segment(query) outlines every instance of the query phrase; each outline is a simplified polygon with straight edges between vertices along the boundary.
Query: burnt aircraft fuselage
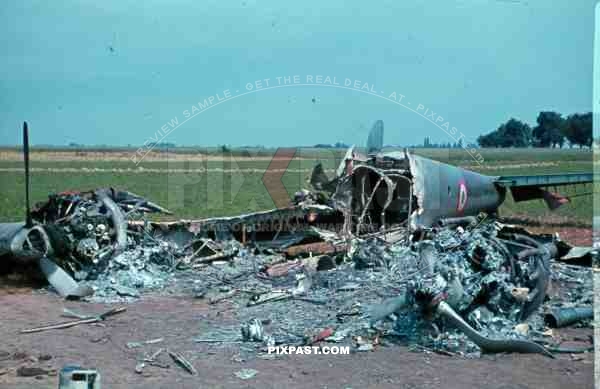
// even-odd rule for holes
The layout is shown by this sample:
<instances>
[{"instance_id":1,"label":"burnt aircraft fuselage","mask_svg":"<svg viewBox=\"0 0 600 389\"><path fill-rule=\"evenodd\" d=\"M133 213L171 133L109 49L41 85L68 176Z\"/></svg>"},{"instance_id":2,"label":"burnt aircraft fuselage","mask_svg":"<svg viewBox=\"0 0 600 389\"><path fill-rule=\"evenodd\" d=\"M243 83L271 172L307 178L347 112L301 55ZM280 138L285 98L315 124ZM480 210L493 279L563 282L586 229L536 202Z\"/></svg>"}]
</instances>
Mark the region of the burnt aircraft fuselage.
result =
<instances>
[{"instance_id":1,"label":"burnt aircraft fuselage","mask_svg":"<svg viewBox=\"0 0 600 389\"><path fill-rule=\"evenodd\" d=\"M352 161L351 173L339 179L333 199L338 208L350 210L358 232L365 226L375 224L380 228L409 221L410 227L431 226L443 218L476 215L481 212L494 213L505 198L505 189L494 184L498 177L487 176L405 152L391 152L372 155L363 160L357 159Z\"/></svg>"}]
</instances>

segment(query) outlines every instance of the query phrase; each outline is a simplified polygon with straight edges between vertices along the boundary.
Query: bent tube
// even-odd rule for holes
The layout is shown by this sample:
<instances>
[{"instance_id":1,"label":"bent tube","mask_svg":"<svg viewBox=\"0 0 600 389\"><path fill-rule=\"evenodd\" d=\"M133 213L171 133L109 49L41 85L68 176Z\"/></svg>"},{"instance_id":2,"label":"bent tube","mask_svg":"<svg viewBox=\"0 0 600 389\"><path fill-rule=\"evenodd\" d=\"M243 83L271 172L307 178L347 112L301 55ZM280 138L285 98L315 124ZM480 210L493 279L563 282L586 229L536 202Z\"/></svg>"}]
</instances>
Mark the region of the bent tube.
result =
<instances>
[{"instance_id":1,"label":"bent tube","mask_svg":"<svg viewBox=\"0 0 600 389\"><path fill-rule=\"evenodd\" d=\"M542 346L531 341L516 339L491 339L482 335L474 329L466 322L445 302L441 301L437 308L437 312L441 315L446 318L457 327L485 352L496 353L508 352L531 353L536 353L543 354L549 357L553 358L555 357Z\"/></svg>"},{"instance_id":2,"label":"bent tube","mask_svg":"<svg viewBox=\"0 0 600 389\"><path fill-rule=\"evenodd\" d=\"M108 195L105 191L99 190L96 194L105 207L110 211L113 224L116 231L116 244L114 256L127 248L127 229L128 227L126 219L123 213L119 207Z\"/></svg>"}]
</instances>

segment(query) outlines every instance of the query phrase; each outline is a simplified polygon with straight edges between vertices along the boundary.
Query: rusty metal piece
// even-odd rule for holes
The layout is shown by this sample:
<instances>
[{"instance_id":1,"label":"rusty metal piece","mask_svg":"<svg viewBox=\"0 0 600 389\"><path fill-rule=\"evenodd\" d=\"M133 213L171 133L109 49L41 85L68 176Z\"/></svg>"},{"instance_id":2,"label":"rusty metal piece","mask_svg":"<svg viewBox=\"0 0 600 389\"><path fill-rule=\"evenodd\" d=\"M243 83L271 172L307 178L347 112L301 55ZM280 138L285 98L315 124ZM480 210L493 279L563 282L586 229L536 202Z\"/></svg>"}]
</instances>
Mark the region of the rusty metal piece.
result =
<instances>
[{"instance_id":1,"label":"rusty metal piece","mask_svg":"<svg viewBox=\"0 0 600 389\"><path fill-rule=\"evenodd\" d=\"M296 270L300 270L304 265L303 263L296 261L289 261L287 262L274 264L268 267L264 272L270 277L280 277L288 275L290 271Z\"/></svg>"},{"instance_id":2,"label":"rusty metal piece","mask_svg":"<svg viewBox=\"0 0 600 389\"><path fill-rule=\"evenodd\" d=\"M308 345L312 345L319 342L324 340L329 337L333 335L334 331L334 329L330 327L328 327L320 331L314 336L308 340L306 344Z\"/></svg>"},{"instance_id":3,"label":"rusty metal piece","mask_svg":"<svg viewBox=\"0 0 600 389\"><path fill-rule=\"evenodd\" d=\"M315 242L317 243L311 243L299 245L292 246L288 248L283 252L289 257L295 257L303 254L307 254L311 253L315 255L326 254L334 254L339 253L344 251L346 247L345 243Z\"/></svg>"}]
</instances>

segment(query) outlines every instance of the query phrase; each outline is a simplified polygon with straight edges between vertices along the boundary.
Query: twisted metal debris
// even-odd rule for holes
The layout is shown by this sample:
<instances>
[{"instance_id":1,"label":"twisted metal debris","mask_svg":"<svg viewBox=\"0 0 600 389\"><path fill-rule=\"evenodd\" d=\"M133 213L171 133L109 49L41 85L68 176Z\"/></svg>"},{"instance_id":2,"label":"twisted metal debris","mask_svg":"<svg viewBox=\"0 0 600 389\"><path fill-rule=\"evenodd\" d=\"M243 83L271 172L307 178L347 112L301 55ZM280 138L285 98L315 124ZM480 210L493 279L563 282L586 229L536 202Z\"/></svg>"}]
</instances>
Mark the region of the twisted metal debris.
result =
<instances>
[{"instance_id":1,"label":"twisted metal debris","mask_svg":"<svg viewBox=\"0 0 600 389\"><path fill-rule=\"evenodd\" d=\"M485 215L464 219L447 219L433 227L412 230L408 226L396 225L380 232L348 233L343 226L348 222L344 214L329 206L315 203L312 196L298 196L302 201L288 208L233 217L164 223L146 221L145 213L167 211L133 194L105 189L82 193L63 193L36 207L31 215L47 234L53 258L80 282L79 287L92 287L95 301L120 301L138 298L147 292L185 294L208 299L211 303L224 302L233 304L243 332L237 327L199 334L200 339L209 339L214 345L249 341L259 351L268 345L305 345L325 328L332 332L323 341L351 343L358 350L372 350L385 338L391 343L412 344L461 355L474 355L480 352L534 352L549 355L548 349L537 343L544 328L544 312L562 304L577 303L580 307L591 304L591 276L588 269L561 264L557 259L590 253L569 246L554 237L532 235L521 229L501 224ZM580 283L575 296L577 301L547 301L546 291L550 282L558 277L567 277Z\"/></svg>"}]
</instances>

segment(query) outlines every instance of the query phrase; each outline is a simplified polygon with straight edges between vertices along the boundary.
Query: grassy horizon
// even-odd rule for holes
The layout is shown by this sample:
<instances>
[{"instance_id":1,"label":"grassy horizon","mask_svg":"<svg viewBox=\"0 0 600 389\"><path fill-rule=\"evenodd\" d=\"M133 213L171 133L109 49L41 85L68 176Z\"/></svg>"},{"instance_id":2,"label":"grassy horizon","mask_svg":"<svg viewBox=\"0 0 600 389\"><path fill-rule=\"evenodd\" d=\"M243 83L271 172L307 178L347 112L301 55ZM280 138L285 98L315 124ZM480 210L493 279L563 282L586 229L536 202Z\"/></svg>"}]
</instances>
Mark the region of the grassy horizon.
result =
<instances>
[{"instance_id":1,"label":"grassy horizon","mask_svg":"<svg viewBox=\"0 0 600 389\"><path fill-rule=\"evenodd\" d=\"M73 159L61 161L45 160L32 160L32 202L46 201L48 194L70 190L88 190L101 187L113 187L132 191L168 208L175 213L172 218L198 218L231 215L274 208L275 204L262 182L264 172L270 162L269 158L243 157L231 156L222 160L200 160L144 161L138 165L128 161L114 161L99 159L85 159L73 155ZM580 172L593 172L593 154L590 150L568 149L557 150L519 149L479 149L484 159L483 164L479 164L463 149L415 149L414 153L490 175L523 175ZM25 209L23 163L19 160L2 160L0 151L0 222L22 220ZM515 204L509 196L500 209L501 215L524 215L534 217L563 217L591 226L593 207L593 199L591 195L574 197L572 202L553 212L549 211L541 200ZM302 149L290 163L281 180L289 196L301 188L309 188L308 181L312 167L320 161L329 172L336 168L344 152L327 152ZM560 193L567 195L579 195L591 191L592 186L560 189Z\"/></svg>"}]
</instances>

